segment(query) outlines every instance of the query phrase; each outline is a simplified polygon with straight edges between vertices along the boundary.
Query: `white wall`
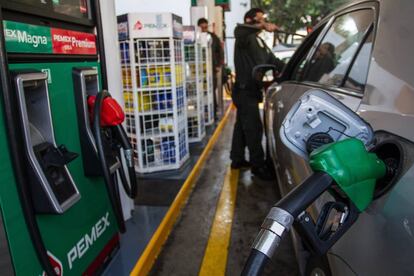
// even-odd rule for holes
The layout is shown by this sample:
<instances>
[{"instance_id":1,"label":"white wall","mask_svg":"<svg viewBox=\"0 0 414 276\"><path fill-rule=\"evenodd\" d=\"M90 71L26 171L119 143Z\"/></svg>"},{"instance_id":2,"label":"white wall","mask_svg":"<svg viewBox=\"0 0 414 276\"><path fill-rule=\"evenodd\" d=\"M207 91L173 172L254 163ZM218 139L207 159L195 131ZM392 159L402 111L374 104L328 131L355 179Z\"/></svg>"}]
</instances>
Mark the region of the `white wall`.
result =
<instances>
[{"instance_id":1,"label":"white wall","mask_svg":"<svg viewBox=\"0 0 414 276\"><path fill-rule=\"evenodd\" d=\"M209 31L213 32L212 23L214 22L215 18L215 0L197 0L197 6L203 6L207 7L207 18L209 22ZM174 0L176 1L178 0Z\"/></svg>"},{"instance_id":2,"label":"white wall","mask_svg":"<svg viewBox=\"0 0 414 276\"><path fill-rule=\"evenodd\" d=\"M182 17L183 21L183 25L190 25L190 14L191 0L115 0L116 10L116 14L118 15L131 12L168 12L173 13Z\"/></svg>"},{"instance_id":3,"label":"white wall","mask_svg":"<svg viewBox=\"0 0 414 276\"><path fill-rule=\"evenodd\" d=\"M214 16L215 14L214 21L215 25L214 26L214 31L217 36L222 40L223 40L223 32L224 28L223 15L223 8L219 6L216 6L215 9Z\"/></svg>"},{"instance_id":4,"label":"white wall","mask_svg":"<svg viewBox=\"0 0 414 276\"><path fill-rule=\"evenodd\" d=\"M231 12L225 12L226 34L227 39L226 40L226 50L228 66L230 66L234 71L234 30L237 23L242 23L244 14L250 9L250 0L231 0Z\"/></svg>"},{"instance_id":5,"label":"white wall","mask_svg":"<svg viewBox=\"0 0 414 276\"><path fill-rule=\"evenodd\" d=\"M104 43L104 48L106 56L107 69L108 83L108 89L112 96L123 106L124 104L123 94L122 87L122 76L121 71L118 40L113 38L117 38L117 21L115 13L115 5L114 0L106 0L101 2L101 7L103 31Z\"/></svg>"},{"instance_id":6,"label":"white wall","mask_svg":"<svg viewBox=\"0 0 414 276\"><path fill-rule=\"evenodd\" d=\"M106 67L108 83L108 89L114 99L115 98L123 108L124 105L122 84L121 65L119 51L117 27L117 21L115 11L115 0L105 0L100 3L101 8L104 43L104 47L106 58ZM127 196L119 180L118 182L122 208L124 219L127 220L131 218L131 211L134 210L134 201Z\"/></svg>"},{"instance_id":7,"label":"white wall","mask_svg":"<svg viewBox=\"0 0 414 276\"><path fill-rule=\"evenodd\" d=\"M190 10L190 15L191 17L190 24L196 26L198 21L200 18L204 18L208 19L208 11L207 7L203 6L192 6ZM200 31L197 26L196 31Z\"/></svg>"}]
</instances>

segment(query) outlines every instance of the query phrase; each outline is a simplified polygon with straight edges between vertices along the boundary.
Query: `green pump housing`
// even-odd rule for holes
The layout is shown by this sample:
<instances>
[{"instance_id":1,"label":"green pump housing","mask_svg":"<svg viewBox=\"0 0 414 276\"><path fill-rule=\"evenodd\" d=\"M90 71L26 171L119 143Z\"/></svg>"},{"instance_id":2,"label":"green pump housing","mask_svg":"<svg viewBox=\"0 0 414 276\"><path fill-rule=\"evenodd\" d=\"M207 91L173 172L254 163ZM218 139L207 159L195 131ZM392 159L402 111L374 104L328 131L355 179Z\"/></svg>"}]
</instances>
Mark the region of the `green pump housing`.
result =
<instances>
[{"instance_id":1,"label":"green pump housing","mask_svg":"<svg viewBox=\"0 0 414 276\"><path fill-rule=\"evenodd\" d=\"M84 68L96 71L95 75L85 78L85 88L98 91L105 87L105 82L102 48L97 45L102 35L96 27L100 20L96 10L89 6L99 1L82 1L89 5L81 8L75 6L80 1L38 1L0 0L1 6L0 21L3 27L4 37L1 42L0 72L3 77L0 82L0 147L3 151L0 155L0 259L0 275L47 275L43 258L38 257L45 255L57 275L96 275L116 252L119 245L119 236L115 213L112 208L103 177L99 174L90 176L85 173L85 153L82 148L77 109L83 103L74 97L82 92L76 85L75 69ZM70 175L70 182L66 178L49 176L45 163L39 156L41 146L54 143L58 146L63 145L71 152L80 156L66 164L67 174L56 175ZM71 202L65 199L75 193L71 187L76 186L78 196ZM43 203L50 201L56 204L47 209ZM29 191L27 198L22 196L23 187ZM10 145L14 143L19 151L12 151ZM8 127L11 118L17 118L15 123ZM54 160L49 159L53 166L61 168ZM72 14L61 14L56 11L68 11ZM17 139L12 140L10 133L16 134ZM39 178L39 171L48 177ZM39 250L39 244L43 245L45 250ZM34 207L28 211L24 206ZM36 160L32 164L26 160ZM79 11L86 9L86 14ZM67 8L71 4L75 8ZM72 15L78 11L78 16ZM31 216L34 220L27 220Z\"/></svg>"},{"instance_id":2,"label":"green pump housing","mask_svg":"<svg viewBox=\"0 0 414 276\"><path fill-rule=\"evenodd\" d=\"M349 198L361 212L365 210L372 201L375 187L377 180L385 176L386 171L386 167L383 161L377 157L376 153L371 153L367 151L363 143L359 140L355 138L350 138L341 141L325 145L317 149L310 154L310 165L313 171L321 171L330 175L335 181L338 186Z\"/></svg>"}]
</instances>

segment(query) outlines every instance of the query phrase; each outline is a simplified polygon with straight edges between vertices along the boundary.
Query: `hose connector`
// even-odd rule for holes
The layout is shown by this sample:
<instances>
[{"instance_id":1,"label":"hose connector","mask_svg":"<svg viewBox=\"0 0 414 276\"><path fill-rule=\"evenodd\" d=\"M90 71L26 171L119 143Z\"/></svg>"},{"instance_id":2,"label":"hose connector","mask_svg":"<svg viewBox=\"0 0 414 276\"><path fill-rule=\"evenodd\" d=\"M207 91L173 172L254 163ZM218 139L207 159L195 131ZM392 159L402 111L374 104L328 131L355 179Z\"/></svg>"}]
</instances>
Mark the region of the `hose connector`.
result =
<instances>
[{"instance_id":1,"label":"hose connector","mask_svg":"<svg viewBox=\"0 0 414 276\"><path fill-rule=\"evenodd\" d=\"M294 217L286 211L280 208L276 207L272 207L270 211L262 224L261 229L252 246L255 249L261 252L271 259L280 242L282 237L285 233L289 231L294 221Z\"/></svg>"},{"instance_id":2,"label":"hose connector","mask_svg":"<svg viewBox=\"0 0 414 276\"><path fill-rule=\"evenodd\" d=\"M127 166L131 168L132 167L134 167L133 156L133 149L124 149L124 156L127 163Z\"/></svg>"}]
</instances>

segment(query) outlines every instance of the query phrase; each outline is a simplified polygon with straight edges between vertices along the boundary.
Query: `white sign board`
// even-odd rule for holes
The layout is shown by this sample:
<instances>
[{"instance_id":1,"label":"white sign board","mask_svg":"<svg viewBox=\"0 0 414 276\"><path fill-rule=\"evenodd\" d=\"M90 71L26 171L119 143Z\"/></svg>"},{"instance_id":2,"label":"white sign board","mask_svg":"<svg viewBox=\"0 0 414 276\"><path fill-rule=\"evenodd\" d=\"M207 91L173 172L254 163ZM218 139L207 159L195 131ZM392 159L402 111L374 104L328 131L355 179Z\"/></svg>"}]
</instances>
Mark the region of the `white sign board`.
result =
<instances>
[{"instance_id":1,"label":"white sign board","mask_svg":"<svg viewBox=\"0 0 414 276\"><path fill-rule=\"evenodd\" d=\"M131 38L158 38L169 37L182 38L182 34L183 30L182 21L181 17L171 13L128 13L130 14L122 15L118 16L118 29L120 37L124 36L128 36Z\"/></svg>"}]
</instances>

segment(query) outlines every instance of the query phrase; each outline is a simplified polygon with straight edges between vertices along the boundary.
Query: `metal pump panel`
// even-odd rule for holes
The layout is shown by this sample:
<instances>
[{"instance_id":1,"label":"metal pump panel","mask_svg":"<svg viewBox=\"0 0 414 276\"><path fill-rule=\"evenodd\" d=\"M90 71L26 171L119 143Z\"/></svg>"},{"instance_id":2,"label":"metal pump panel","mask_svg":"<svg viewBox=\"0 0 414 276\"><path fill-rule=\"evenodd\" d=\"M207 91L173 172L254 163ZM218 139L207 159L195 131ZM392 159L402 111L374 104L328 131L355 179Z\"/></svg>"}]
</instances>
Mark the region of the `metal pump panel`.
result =
<instances>
[{"instance_id":1,"label":"metal pump panel","mask_svg":"<svg viewBox=\"0 0 414 276\"><path fill-rule=\"evenodd\" d=\"M55 140L52 121L47 80L48 76L46 72L31 72L13 72L14 78L14 85L18 100L19 113L27 158L29 162L30 172L32 181L29 185L31 186L33 201L36 211L40 213L55 213L60 214L64 212L78 201L81 196L66 165L79 155L69 152L63 145L58 147Z\"/></svg>"},{"instance_id":2,"label":"metal pump panel","mask_svg":"<svg viewBox=\"0 0 414 276\"><path fill-rule=\"evenodd\" d=\"M87 102L88 96L96 96L100 90L99 85L98 72L96 68L90 67L78 67L73 69L72 74L73 80L78 122L82 153L84 171L86 176L101 176L102 174L98 157L98 151L96 145L94 136L92 132ZM116 158L109 158L110 166L110 171L112 175L121 165L120 161Z\"/></svg>"}]
</instances>

